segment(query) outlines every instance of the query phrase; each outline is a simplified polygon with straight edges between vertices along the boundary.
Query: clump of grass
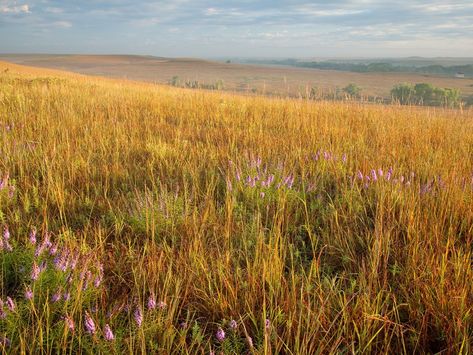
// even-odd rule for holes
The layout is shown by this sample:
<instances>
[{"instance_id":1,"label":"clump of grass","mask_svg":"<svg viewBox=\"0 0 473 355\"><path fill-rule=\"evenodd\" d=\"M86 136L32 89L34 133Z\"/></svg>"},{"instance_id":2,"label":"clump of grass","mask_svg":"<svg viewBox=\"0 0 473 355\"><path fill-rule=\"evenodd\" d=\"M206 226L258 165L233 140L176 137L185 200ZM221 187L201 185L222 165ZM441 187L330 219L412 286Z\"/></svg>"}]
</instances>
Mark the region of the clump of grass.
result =
<instances>
[{"instance_id":1,"label":"clump of grass","mask_svg":"<svg viewBox=\"0 0 473 355\"><path fill-rule=\"evenodd\" d=\"M0 80L0 190L1 262L0 345L5 352L35 352L283 353L390 352L395 353L470 352L473 338L471 313L473 302L471 251L473 232L473 113L469 111L383 106L245 97L94 78L13 66Z\"/></svg>"}]
</instances>

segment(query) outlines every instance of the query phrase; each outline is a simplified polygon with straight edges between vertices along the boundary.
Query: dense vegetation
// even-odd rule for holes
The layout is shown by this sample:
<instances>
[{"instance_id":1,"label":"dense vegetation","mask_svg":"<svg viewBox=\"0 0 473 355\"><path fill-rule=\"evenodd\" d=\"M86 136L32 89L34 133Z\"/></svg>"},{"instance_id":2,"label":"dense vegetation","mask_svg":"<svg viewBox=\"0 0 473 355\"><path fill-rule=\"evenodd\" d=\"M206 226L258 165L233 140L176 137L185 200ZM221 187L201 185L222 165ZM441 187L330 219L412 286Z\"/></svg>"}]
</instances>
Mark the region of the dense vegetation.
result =
<instances>
[{"instance_id":1,"label":"dense vegetation","mask_svg":"<svg viewBox=\"0 0 473 355\"><path fill-rule=\"evenodd\" d=\"M8 64L11 70L0 74L0 184L1 261L0 346L7 353L236 353L284 353L288 354L472 352L473 333L472 309L473 173L473 112L467 111L369 105L239 96L30 70Z\"/></svg>"},{"instance_id":2,"label":"dense vegetation","mask_svg":"<svg viewBox=\"0 0 473 355\"><path fill-rule=\"evenodd\" d=\"M460 91L456 89L446 88L439 88L427 83L419 83L414 85L405 83L396 86L391 90L391 94L394 100L404 105L413 105L411 104L420 105L439 106L450 107L456 107L462 102L461 98Z\"/></svg>"},{"instance_id":3,"label":"dense vegetation","mask_svg":"<svg viewBox=\"0 0 473 355\"><path fill-rule=\"evenodd\" d=\"M453 76L458 73L462 73L469 77L473 77L473 64L453 65L447 66L436 64L418 66L414 65L399 65L383 62L370 62L366 63L331 61L305 61L294 59L287 59L283 60L268 60L250 61L252 62L261 64L284 65L307 68L312 68L326 70L337 70L357 72L361 73L378 72L384 73L389 72L404 72Z\"/></svg>"}]
</instances>

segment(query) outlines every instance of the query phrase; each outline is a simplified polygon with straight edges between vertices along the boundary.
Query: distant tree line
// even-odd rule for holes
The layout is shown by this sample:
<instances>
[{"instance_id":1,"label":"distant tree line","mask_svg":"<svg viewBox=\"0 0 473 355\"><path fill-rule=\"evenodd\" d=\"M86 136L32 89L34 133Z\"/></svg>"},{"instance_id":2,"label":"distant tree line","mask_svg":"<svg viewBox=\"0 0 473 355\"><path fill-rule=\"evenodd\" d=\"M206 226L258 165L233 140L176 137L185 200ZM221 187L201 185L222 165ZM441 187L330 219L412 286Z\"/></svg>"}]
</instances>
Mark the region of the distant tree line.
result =
<instances>
[{"instance_id":1,"label":"distant tree line","mask_svg":"<svg viewBox=\"0 0 473 355\"><path fill-rule=\"evenodd\" d=\"M383 103L387 104L392 103L398 103L402 105L413 105L436 106L454 108L462 106L473 106L473 96L462 98L460 90L452 88L444 88L436 87L428 83L416 83L418 84L403 83L395 85L391 90L391 97L387 98L362 95L362 88L355 83L351 83L342 88L337 87L331 90L321 90L315 86L306 90L306 94L300 93L299 97L304 97L313 100L361 100L367 102ZM224 82L220 80L210 84L200 82L196 80L188 80L181 82L178 76L174 76L169 82L170 85L178 87L197 89L220 90L224 90ZM252 92L258 92L254 88Z\"/></svg>"},{"instance_id":2,"label":"distant tree line","mask_svg":"<svg viewBox=\"0 0 473 355\"><path fill-rule=\"evenodd\" d=\"M352 82L341 90L338 86L335 90L323 91L314 86L310 91L309 98L315 100L319 99L332 100L354 99L368 102L387 103L398 103L402 105L414 105L437 106L452 108L463 106L473 106L473 96L462 98L460 90L452 88L444 88L436 87L428 83L422 83L412 84L404 83L394 86L391 91L391 98L382 98L362 95L362 88Z\"/></svg>"},{"instance_id":3,"label":"distant tree line","mask_svg":"<svg viewBox=\"0 0 473 355\"><path fill-rule=\"evenodd\" d=\"M462 101L461 92L457 89L436 87L431 84L425 83L419 83L414 85L412 84L405 83L396 85L391 91L392 100L403 105L424 105L433 106L458 107Z\"/></svg>"},{"instance_id":4,"label":"distant tree line","mask_svg":"<svg viewBox=\"0 0 473 355\"><path fill-rule=\"evenodd\" d=\"M447 66L435 64L421 66L407 65L397 65L390 63L381 62L365 63L338 62L332 61L309 61L302 61L295 59L285 59L283 60L268 60L252 61L261 64L283 65L308 68L312 68L326 70L330 70L347 71L363 73L374 72L404 72L452 76L458 73L463 73L468 77L473 77L473 64Z\"/></svg>"}]
</instances>

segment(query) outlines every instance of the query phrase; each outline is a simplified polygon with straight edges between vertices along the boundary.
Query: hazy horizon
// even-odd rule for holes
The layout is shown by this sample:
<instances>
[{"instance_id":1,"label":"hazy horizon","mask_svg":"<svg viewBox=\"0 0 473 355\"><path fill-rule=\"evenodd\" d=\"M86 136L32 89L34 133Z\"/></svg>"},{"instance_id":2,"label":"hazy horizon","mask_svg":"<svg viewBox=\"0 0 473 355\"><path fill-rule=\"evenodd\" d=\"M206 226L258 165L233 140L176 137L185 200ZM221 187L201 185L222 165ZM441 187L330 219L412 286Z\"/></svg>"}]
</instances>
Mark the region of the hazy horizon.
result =
<instances>
[{"instance_id":1,"label":"hazy horizon","mask_svg":"<svg viewBox=\"0 0 473 355\"><path fill-rule=\"evenodd\" d=\"M175 57L219 58L226 57L257 58L401 58L416 56L428 58L441 57L464 58L473 56L473 3L466 1L403 1L396 3L366 0L359 1L339 0L327 4L321 1L240 1L178 0L170 2L141 0L136 2L125 0L84 1L79 4L72 1L44 0L29 0L22 1L0 0L0 51L4 53L79 54L127 54Z\"/></svg>"}]
</instances>

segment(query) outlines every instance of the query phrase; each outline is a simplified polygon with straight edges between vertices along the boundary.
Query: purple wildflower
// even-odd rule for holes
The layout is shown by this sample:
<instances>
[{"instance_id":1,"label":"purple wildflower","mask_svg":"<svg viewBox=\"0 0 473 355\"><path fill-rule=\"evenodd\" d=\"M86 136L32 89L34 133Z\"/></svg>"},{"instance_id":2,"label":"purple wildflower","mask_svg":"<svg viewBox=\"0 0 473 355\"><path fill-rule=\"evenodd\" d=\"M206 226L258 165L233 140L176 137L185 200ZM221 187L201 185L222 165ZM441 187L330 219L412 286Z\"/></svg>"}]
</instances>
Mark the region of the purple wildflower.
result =
<instances>
[{"instance_id":1,"label":"purple wildflower","mask_svg":"<svg viewBox=\"0 0 473 355\"><path fill-rule=\"evenodd\" d=\"M287 188L291 189L293 185L294 181L294 177L291 175L290 175L286 178L285 183L287 187Z\"/></svg>"},{"instance_id":2,"label":"purple wildflower","mask_svg":"<svg viewBox=\"0 0 473 355\"><path fill-rule=\"evenodd\" d=\"M377 181L378 179L377 175L376 170L373 169L371 172L372 179L373 181Z\"/></svg>"},{"instance_id":3,"label":"purple wildflower","mask_svg":"<svg viewBox=\"0 0 473 355\"><path fill-rule=\"evenodd\" d=\"M187 322L184 321L180 323L180 328L183 330L187 329L188 325Z\"/></svg>"},{"instance_id":4,"label":"purple wildflower","mask_svg":"<svg viewBox=\"0 0 473 355\"><path fill-rule=\"evenodd\" d=\"M10 239L10 233L8 227L6 227L8 226L4 227L4 231L3 236L4 240L7 241Z\"/></svg>"},{"instance_id":5,"label":"purple wildflower","mask_svg":"<svg viewBox=\"0 0 473 355\"><path fill-rule=\"evenodd\" d=\"M36 229L34 229L30 232L29 237L29 242L33 245L35 245L37 241L36 234Z\"/></svg>"},{"instance_id":6,"label":"purple wildflower","mask_svg":"<svg viewBox=\"0 0 473 355\"><path fill-rule=\"evenodd\" d=\"M61 296L61 291L59 290L57 290L56 293L55 292L51 298L51 301L54 303L58 302L61 298L62 294Z\"/></svg>"},{"instance_id":7,"label":"purple wildflower","mask_svg":"<svg viewBox=\"0 0 473 355\"><path fill-rule=\"evenodd\" d=\"M54 265L55 265L56 269L64 272L66 270L67 266L67 261L66 259L67 257L65 253L60 253L58 254L57 254L53 261Z\"/></svg>"},{"instance_id":8,"label":"purple wildflower","mask_svg":"<svg viewBox=\"0 0 473 355\"><path fill-rule=\"evenodd\" d=\"M43 245L41 244L40 246L39 244L35 251L35 257L38 257L43 253L44 249Z\"/></svg>"},{"instance_id":9,"label":"purple wildflower","mask_svg":"<svg viewBox=\"0 0 473 355\"><path fill-rule=\"evenodd\" d=\"M271 327L271 323L269 319L266 319L265 322L265 328L268 329Z\"/></svg>"},{"instance_id":10,"label":"purple wildflower","mask_svg":"<svg viewBox=\"0 0 473 355\"><path fill-rule=\"evenodd\" d=\"M94 281L94 287L97 288L99 287L102 281L102 279L101 275L100 275L96 277Z\"/></svg>"},{"instance_id":11,"label":"purple wildflower","mask_svg":"<svg viewBox=\"0 0 473 355\"><path fill-rule=\"evenodd\" d=\"M70 298L70 292L66 291L63 295L63 299L64 301L68 301Z\"/></svg>"},{"instance_id":12,"label":"purple wildflower","mask_svg":"<svg viewBox=\"0 0 473 355\"><path fill-rule=\"evenodd\" d=\"M32 268L31 274L31 278L34 282L35 281L38 279L41 272L40 268L37 266L36 262L34 262Z\"/></svg>"},{"instance_id":13,"label":"purple wildflower","mask_svg":"<svg viewBox=\"0 0 473 355\"><path fill-rule=\"evenodd\" d=\"M115 338L113 333L109 325L110 324L106 324L104 328L104 338L108 341L113 341Z\"/></svg>"},{"instance_id":14,"label":"purple wildflower","mask_svg":"<svg viewBox=\"0 0 473 355\"><path fill-rule=\"evenodd\" d=\"M6 301L8 309L12 312L14 311L16 307L15 303L13 299L9 297L7 297L7 301Z\"/></svg>"},{"instance_id":15,"label":"purple wildflower","mask_svg":"<svg viewBox=\"0 0 473 355\"><path fill-rule=\"evenodd\" d=\"M57 244L53 243L55 244L52 244L49 250L49 254L52 256L54 256L57 252L58 249Z\"/></svg>"},{"instance_id":16,"label":"purple wildflower","mask_svg":"<svg viewBox=\"0 0 473 355\"><path fill-rule=\"evenodd\" d=\"M229 325L230 329L235 330L236 330L238 326L236 320L232 319L229 323Z\"/></svg>"},{"instance_id":17,"label":"purple wildflower","mask_svg":"<svg viewBox=\"0 0 473 355\"><path fill-rule=\"evenodd\" d=\"M95 334L96 330L95 324L93 320L87 312L85 314L85 318L84 323L86 330L89 334Z\"/></svg>"},{"instance_id":18,"label":"purple wildflower","mask_svg":"<svg viewBox=\"0 0 473 355\"><path fill-rule=\"evenodd\" d=\"M153 310L156 308L156 300L154 295L152 294L151 294L148 299L147 305L148 309Z\"/></svg>"},{"instance_id":19,"label":"purple wildflower","mask_svg":"<svg viewBox=\"0 0 473 355\"><path fill-rule=\"evenodd\" d=\"M135 323L136 323L138 327L140 327L143 321L143 316L142 311L140 307L137 307L134 312L134 317Z\"/></svg>"},{"instance_id":20,"label":"purple wildflower","mask_svg":"<svg viewBox=\"0 0 473 355\"><path fill-rule=\"evenodd\" d=\"M33 297L33 293L30 286L28 286L25 291L24 295L27 300L31 300Z\"/></svg>"},{"instance_id":21,"label":"purple wildflower","mask_svg":"<svg viewBox=\"0 0 473 355\"><path fill-rule=\"evenodd\" d=\"M69 266L71 270L74 270L75 269L78 262L79 256L77 255L75 255L70 262L70 265Z\"/></svg>"},{"instance_id":22,"label":"purple wildflower","mask_svg":"<svg viewBox=\"0 0 473 355\"><path fill-rule=\"evenodd\" d=\"M50 234L47 232L46 231L42 244L44 248L50 248L52 244L50 240Z\"/></svg>"},{"instance_id":23,"label":"purple wildflower","mask_svg":"<svg viewBox=\"0 0 473 355\"><path fill-rule=\"evenodd\" d=\"M220 327L219 327L216 333L216 337L218 341L222 342L225 338L225 334L224 330Z\"/></svg>"}]
</instances>

